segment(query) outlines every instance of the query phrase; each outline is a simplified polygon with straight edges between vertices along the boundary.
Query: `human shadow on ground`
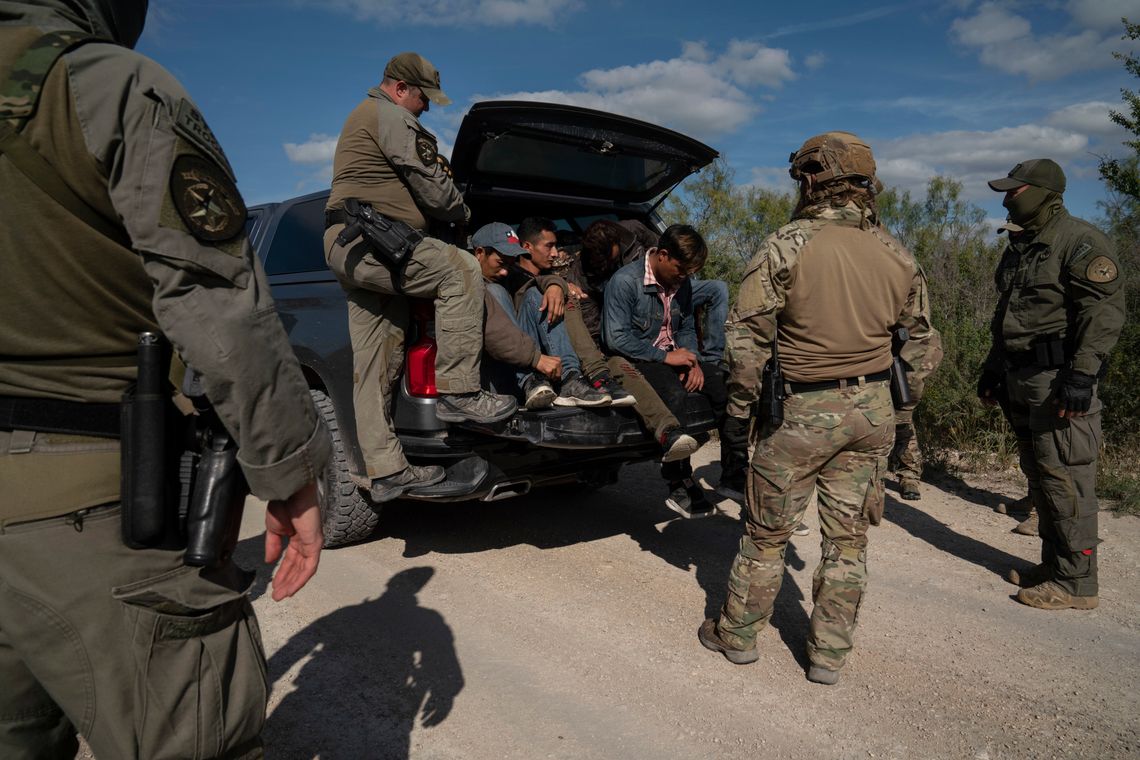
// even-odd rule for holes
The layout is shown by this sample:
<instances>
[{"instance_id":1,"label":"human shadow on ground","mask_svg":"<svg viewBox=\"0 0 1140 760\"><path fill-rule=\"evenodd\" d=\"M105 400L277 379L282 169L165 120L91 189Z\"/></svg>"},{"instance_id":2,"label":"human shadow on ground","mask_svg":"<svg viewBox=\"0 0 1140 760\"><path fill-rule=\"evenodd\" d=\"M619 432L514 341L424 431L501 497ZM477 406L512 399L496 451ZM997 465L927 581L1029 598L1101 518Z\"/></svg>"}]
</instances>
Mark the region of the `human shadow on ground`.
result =
<instances>
[{"instance_id":1,"label":"human shadow on ground","mask_svg":"<svg viewBox=\"0 0 1140 760\"><path fill-rule=\"evenodd\" d=\"M293 666L305 661L290 683L277 685L287 695L271 712L263 734L267 756L356 760L363 758L405 760L409 757L410 737L418 717L421 727L437 726L447 718L465 681L456 655L452 631L438 612L419 606L417 595L435 573L431 567L415 567L394 574L380 597L342 608L318 619L291 637L268 661L270 682L278 683Z\"/></svg>"},{"instance_id":2,"label":"human shadow on ground","mask_svg":"<svg viewBox=\"0 0 1140 760\"><path fill-rule=\"evenodd\" d=\"M888 493L885 504L884 519L893 523L912 535L945 552L1002 576L1012 567L1019 567L1025 564L1024 560L983 542L957 532L924 511L898 500Z\"/></svg>"}]
</instances>

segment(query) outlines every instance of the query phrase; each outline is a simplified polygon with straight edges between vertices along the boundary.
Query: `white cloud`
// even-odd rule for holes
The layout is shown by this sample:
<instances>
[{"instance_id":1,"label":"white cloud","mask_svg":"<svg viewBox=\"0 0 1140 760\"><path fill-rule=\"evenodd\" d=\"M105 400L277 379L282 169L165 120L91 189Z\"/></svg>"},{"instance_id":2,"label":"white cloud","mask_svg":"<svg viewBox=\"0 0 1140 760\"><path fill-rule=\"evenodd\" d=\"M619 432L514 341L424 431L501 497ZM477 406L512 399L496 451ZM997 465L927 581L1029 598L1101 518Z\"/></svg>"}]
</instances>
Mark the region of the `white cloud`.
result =
<instances>
[{"instance_id":1,"label":"white cloud","mask_svg":"<svg viewBox=\"0 0 1140 760\"><path fill-rule=\"evenodd\" d=\"M421 0L415 3L400 2L396 0L323 0L319 6L346 10L359 19L383 24L402 23L436 26L482 25L497 26L524 24L551 26L565 20L566 16L582 7L580 0Z\"/></svg>"},{"instance_id":2,"label":"white cloud","mask_svg":"<svg viewBox=\"0 0 1140 760\"><path fill-rule=\"evenodd\" d=\"M1118 65L1112 57L1112 52L1127 47L1118 33L1104 33L1088 27L1065 34L1038 36L1033 33L1029 20L994 2L986 2L971 16L956 19L951 25L951 36L958 43L969 48L976 48L983 63L1010 74L1026 76L1033 80L1055 79L1074 72ZM1139 4L1140 0L1071 0L1069 9L1075 22L1082 26L1103 26L1101 15L1102 6L1121 7Z\"/></svg>"},{"instance_id":3,"label":"white cloud","mask_svg":"<svg viewBox=\"0 0 1140 760\"><path fill-rule=\"evenodd\" d=\"M827 61L827 57L824 53L819 52L810 54L804 59L804 66L810 70L816 70L822 67Z\"/></svg>"},{"instance_id":4,"label":"white cloud","mask_svg":"<svg viewBox=\"0 0 1140 760\"><path fill-rule=\"evenodd\" d=\"M753 167L750 171L750 181L745 185L782 193L795 192L797 185L790 177L788 173L788 166L769 166Z\"/></svg>"},{"instance_id":5,"label":"white cloud","mask_svg":"<svg viewBox=\"0 0 1140 760\"><path fill-rule=\"evenodd\" d=\"M294 163L305 164L316 164L327 163L331 165L338 138L334 136L323 134L313 134L305 143L285 143L283 147L290 161Z\"/></svg>"},{"instance_id":6,"label":"white cloud","mask_svg":"<svg viewBox=\"0 0 1140 760\"><path fill-rule=\"evenodd\" d=\"M1124 29L1121 23L1121 18L1126 17L1133 23L1140 21L1140 0L1069 0L1067 7L1074 20L1082 26L1101 29L1122 34Z\"/></svg>"},{"instance_id":7,"label":"white cloud","mask_svg":"<svg viewBox=\"0 0 1140 760\"><path fill-rule=\"evenodd\" d=\"M1084 134L1092 137L1113 139L1114 138L1125 139L1127 133L1123 127L1111 121L1109 114L1111 110L1122 110L1121 104L1113 104L1102 101L1091 101L1071 105L1054 112L1046 118L1046 123L1052 126Z\"/></svg>"},{"instance_id":8,"label":"white cloud","mask_svg":"<svg viewBox=\"0 0 1140 760\"><path fill-rule=\"evenodd\" d=\"M777 88L795 77L787 50L767 47L756 42L733 40L722 54L716 55L703 43L685 43L681 57L613 68L586 71L578 77L582 89L516 92L474 96L475 101L489 98L554 102L598 109L625 115L666 126L703 139L735 131L754 117L760 110L748 90L760 87Z\"/></svg>"},{"instance_id":9,"label":"white cloud","mask_svg":"<svg viewBox=\"0 0 1140 760\"><path fill-rule=\"evenodd\" d=\"M1089 139L1086 135L1056 127L1026 124L989 131L952 131L914 135L881 142L873 146L877 160L878 174L886 185L921 194L930 178L936 175L948 176L962 182L967 195L978 197L987 194L986 181L1006 174L1016 163L1030 158L1050 157L1068 170L1075 163L1087 159Z\"/></svg>"}]
</instances>

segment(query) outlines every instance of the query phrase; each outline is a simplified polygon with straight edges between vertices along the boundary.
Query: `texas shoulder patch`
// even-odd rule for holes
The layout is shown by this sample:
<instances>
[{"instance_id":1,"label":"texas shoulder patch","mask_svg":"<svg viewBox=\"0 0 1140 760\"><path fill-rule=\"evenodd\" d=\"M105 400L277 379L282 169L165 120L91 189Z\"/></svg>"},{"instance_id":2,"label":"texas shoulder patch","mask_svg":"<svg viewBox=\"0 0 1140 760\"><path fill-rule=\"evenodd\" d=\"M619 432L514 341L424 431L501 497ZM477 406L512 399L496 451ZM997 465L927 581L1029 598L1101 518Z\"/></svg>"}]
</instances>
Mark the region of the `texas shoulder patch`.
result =
<instances>
[{"instance_id":1,"label":"texas shoulder patch","mask_svg":"<svg viewBox=\"0 0 1140 760\"><path fill-rule=\"evenodd\" d=\"M437 149L435 141L429 136L422 134L417 134L416 139L416 151L424 165L430 167L436 163L437 155Z\"/></svg>"},{"instance_id":2,"label":"texas shoulder patch","mask_svg":"<svg viewBox=\"0 0 1140 760\"><path fill-rule=\"evenodd\" d=\"M1091 282L1096 283L1106 283L1111 282L1118 277L1119 271L1116 263L1106 256L1098 255L1089 263L1086 269L1086 279Z\"/></svg>"},{"instance_id":3,"label":"texas shoulder patch","mask_svg":"<svg viewBox=\"0 0 1140 760\"><path fill-rule=\"evenodd\" d=\"M174 207L192 235L197 239L208 242L222 242L232 239L242 231L247 217L246 208L234 183L219 166L197 155L183 154L175 160L170 179L169 189Z\"/></svg>"}]
</instances>

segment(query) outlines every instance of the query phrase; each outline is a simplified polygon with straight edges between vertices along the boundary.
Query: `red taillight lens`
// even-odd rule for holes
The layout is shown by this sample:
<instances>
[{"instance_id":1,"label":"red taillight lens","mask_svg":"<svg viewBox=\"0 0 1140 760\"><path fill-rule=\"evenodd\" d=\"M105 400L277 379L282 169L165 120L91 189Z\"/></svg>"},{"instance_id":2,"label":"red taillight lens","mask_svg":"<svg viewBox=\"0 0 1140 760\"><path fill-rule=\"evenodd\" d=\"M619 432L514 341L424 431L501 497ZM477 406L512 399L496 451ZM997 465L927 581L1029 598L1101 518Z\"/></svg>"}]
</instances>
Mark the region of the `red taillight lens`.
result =
<instances>
[{"instance_id":1,"label":"red taillight lens","mask_svg":"<svg viewBox=\"0 0 1140 760\"><path fill-rule=\"evenodd\" d=\"M435 367L437 348L434 336L434 305L431 301L416 299L412 301L412 317L415 323L417 336L414 344L407 349L406 364L407 385L411 395L419 397L438 397L438 391L436 386Z\"/></svg>"}]
</instances>

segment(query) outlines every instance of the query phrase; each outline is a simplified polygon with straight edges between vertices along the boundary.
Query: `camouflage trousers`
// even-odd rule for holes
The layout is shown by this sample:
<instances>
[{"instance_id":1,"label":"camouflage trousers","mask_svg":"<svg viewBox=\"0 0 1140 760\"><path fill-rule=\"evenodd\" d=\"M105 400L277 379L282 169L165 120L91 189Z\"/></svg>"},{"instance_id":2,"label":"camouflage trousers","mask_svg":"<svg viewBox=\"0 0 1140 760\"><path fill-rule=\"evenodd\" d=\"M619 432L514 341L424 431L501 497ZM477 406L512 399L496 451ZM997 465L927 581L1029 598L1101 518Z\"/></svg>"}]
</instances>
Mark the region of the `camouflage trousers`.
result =
<instances>
[{"instance_id":1,"label":"camouflage trousers","mask_svg":"<svg viewBox=\"0 0 1140 760\"><path fill-rule=\"evenodd\" d=\"M912 421L913 411L896 410L896 419L894 443L889 459L890 470L899 475L901 479L911 478L917 480L921 479L923 461L915 427Z\"/></svg>"},{"instance_id":2,"label":"camouflage trousers","mask_svg":"<svg viewBox=\"0 0 1140 760\"><path fill-rule=\"evenodd\" d=\"M748 478L746 529L730 573L727 597L718 622L718 632L725 641L741 650L754 647L757 633L770 620L784 574L784 553L793 529L800 523L813 491L817 491L822 537L822 556L813 578L813 605L807 649L812 663L834 671L842 667L852 647L858 612L868 577L866 560L867 528L881 519L883 504L882 478L894 436L894 413L887 383L878 383L792 395L785 401L783 426L772 432L755 431L755 446Z\"/></svg>"}]
</instances>

